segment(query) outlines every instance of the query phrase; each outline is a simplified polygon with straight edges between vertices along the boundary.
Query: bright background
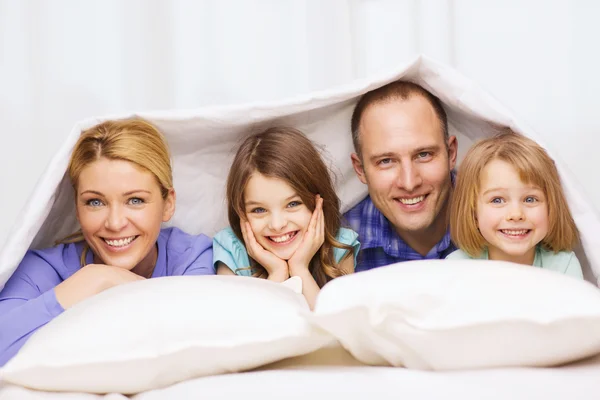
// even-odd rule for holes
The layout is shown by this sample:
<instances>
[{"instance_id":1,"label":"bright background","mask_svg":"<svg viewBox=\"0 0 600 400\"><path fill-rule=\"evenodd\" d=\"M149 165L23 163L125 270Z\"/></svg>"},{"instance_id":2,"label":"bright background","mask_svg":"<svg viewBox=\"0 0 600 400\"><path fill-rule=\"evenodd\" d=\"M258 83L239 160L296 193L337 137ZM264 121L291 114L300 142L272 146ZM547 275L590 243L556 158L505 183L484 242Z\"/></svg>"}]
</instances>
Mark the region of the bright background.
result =
<instances>
[{"instance_id":1,"label":"bright background","mask_svg":"<svg viewBox=\"0 0 600 400\"><path fill-rule=\"evenodd\" d=\"M0 218L0 249L44 168L77 120L93 116L142 110L184 108L277 99L330 87L385 69L393 68L419 52L451 65L489 91L544 137L546 145L560 152L573 172L590 183L585 189L600 210L600 157L595 153L599 147L600 118L594 113L600 88L600 54L598 50L600 2L591 0L197 0L0 0Z\"/></svg>"}]
</instances>

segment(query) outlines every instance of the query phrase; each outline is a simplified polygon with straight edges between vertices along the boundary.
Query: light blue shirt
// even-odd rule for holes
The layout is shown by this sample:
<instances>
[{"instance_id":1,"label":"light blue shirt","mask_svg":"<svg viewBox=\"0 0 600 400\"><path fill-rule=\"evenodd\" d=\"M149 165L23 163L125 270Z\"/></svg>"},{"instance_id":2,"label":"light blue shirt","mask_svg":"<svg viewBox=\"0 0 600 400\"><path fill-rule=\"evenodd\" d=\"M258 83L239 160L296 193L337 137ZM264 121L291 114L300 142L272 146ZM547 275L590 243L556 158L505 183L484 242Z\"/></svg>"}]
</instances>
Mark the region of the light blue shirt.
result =
<instances>
[{"instance_id":1,"label":"light blue shirt","mask_svg":"<svg viewBox=\"0 0 600 400\"><path fill-rule=\"evenodd\" d=\"M557 272L577 278L583 279L583 273L579 262L574 252L569 252L563 251L555 253L542 248L541 246L537 246L534 259L533 266ZM458 249L445 258L449 260L454 259L481 259L485 260L489 259L487 248L477 257L472 257L462 250Z\"/></svg>"},{"instance_id":2,"label":"light blue shirt","mask_svg":"<svg viewBox=\"0 0 600 400\"><path fill-rule=\"evenodd\" d=\"M230 226L217 233L213 238L213 264L216 269L218 261L224 264L233 272L237 275L252 276L252 270L248 268L250 265L250 260L246 249L242 243L235 235ZM357 233L349 229L344 228L340 228L336 237L337 241L353 247L354 261L355 267L357 257L360 247L360 243L357 239ZM347 253L347 250L334 247L334 257L336 262L339 263Z\"/></svg>"}]
</instances>

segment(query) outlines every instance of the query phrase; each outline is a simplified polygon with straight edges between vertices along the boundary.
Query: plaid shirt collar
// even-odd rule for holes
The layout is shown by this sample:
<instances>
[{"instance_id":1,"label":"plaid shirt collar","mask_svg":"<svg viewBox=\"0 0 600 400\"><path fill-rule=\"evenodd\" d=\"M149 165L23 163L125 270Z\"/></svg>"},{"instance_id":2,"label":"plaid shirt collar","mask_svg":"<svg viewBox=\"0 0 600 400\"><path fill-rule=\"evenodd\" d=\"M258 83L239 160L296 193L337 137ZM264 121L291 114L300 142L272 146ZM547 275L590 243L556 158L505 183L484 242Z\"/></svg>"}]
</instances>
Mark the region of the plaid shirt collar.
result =
<instances>
[{"instance_id":1,"label":"plaid shirt collar","mask_svg":"<svg viewBox=\"0 0 600 400\"><path fill-rule=\"evenodd\" d=\"M351 211L357 211L360 219L360 224L355 224L349 219L353 219L349 211L347 218L353 227L355 226L361 243L361 249L382 248L389 255L395 257L406 257L406 252L412 250L396 232L388 220L377 208L371 200L368 195L360 204ZM443 252L450 247L451 243L449 232L446 232L442 239L432 248L427 257L437 255Z\"/></svg>"},{"instance_id":2,"label":"plaid shirt collar","mask_svg":"<svg viewBox=\"0 0 600 400\"><path fill-rule=\"evenodd\" d=\"M392 257L405 258L423 258L423 257L405 243L403 239L399 236L385 216L378 210L368 195L364 200L347 212L345 216L350 225L358 234L362 250L377 248L382 248L385 253ZM449 230L447 231L440 241L434 246L424 258L437 258L444 253L454 250L454 246L451 241ZM456 175L455 170L451 170L451 183L454 188Z\"/></svg>"}]
</instances>

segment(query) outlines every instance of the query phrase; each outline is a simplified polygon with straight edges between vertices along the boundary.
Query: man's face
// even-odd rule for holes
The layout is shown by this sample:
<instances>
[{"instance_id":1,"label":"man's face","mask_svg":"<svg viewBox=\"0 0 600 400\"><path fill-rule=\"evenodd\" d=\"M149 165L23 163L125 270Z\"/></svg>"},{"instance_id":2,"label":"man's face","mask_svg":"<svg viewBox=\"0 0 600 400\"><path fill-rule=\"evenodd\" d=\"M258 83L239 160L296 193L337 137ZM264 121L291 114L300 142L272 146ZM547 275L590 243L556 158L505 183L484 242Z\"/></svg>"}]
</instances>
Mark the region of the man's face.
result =
<instances>
[{"instance_id":1,"label":"man's face","mask_svg":"<svg viewBox=\"0 0 600 400\"><path fill-rule=\"evenodd\" d=\"M445 213L451 186L450 170L455 166L457 150L457 142L455 137L450 137L447 143L444 138L442 126L433 108L426 99L418 95L413 95L406 100L396 99L373 104L364 111L359 128L360 134L359 141L363 156L352 155L353 166L360 180L367 185L371 200L402 236L417 232L425 233L433 229L437 232L447 229Z\"/></svg>"}]
</instances>

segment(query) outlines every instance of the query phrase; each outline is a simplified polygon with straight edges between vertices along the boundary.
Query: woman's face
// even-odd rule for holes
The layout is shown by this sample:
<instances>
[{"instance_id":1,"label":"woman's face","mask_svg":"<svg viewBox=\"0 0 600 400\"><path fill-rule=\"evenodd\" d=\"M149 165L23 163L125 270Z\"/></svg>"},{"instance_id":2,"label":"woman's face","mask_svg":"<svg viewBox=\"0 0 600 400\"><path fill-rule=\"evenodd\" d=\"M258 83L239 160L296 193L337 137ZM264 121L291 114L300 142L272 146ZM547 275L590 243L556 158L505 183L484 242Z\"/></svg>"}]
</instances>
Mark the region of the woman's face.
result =
<instances>
[{"instance_id":1,"label":"woman's face","mask_svg":"<svg viewBox=\"0 0 600 400\"><path fill-rule=\"evenodd\" d=\"M95 255L96 262L131 270L143 271L155 265L157 253L155 244L163 222L169 221L175 211L175 194L172 189L165 200L162 196L160 187L154 175L148 171L128 161L101 158L83 169L79 177L76 198L76 211L83 235Z\"/></svg>"}]
</instances>

